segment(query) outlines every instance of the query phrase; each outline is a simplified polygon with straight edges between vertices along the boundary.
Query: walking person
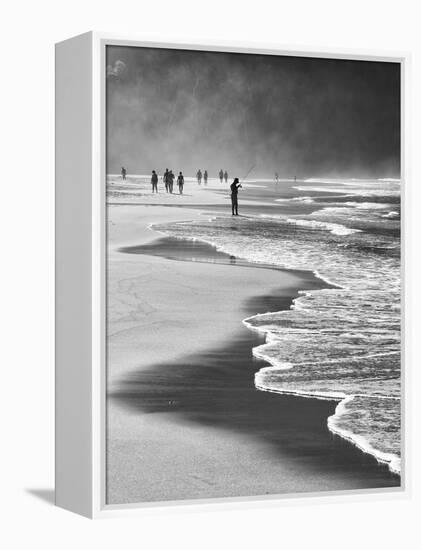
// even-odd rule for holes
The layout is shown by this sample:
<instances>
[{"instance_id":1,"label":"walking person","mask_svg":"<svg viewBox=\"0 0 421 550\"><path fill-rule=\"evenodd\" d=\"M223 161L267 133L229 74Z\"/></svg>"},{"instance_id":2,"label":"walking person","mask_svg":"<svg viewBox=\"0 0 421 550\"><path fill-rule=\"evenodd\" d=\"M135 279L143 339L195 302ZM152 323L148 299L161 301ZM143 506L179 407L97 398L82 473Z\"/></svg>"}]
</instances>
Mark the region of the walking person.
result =
<instances>
[{"instance_id":1,"label":"walking person","mask_svg":"<svg viewBox=\"0 0 421 550\"><path fill-rule=\"evenodd\" d=\"M177 180L177 184L179 188L179 194L182 195L183 193L184 181L184 177L181 171L180 170Z\"/></svg>"},{"instance_id":2,"label":"walking person","mask_svg":"<svg viewBox=\"0 0 421 550\"><path fill-rule=\"evenodd\" d=\"M172 195L173 191L174 179L175 177L172 171L173 170L170 170L168 176L169 181L168 185L169 187L169 191Z\"/></svg>"},{"instance_id":3,"label":"walking person","mask_svg":"<svg viewBox=\"0 0 421 550\"><path fill-rule=\"evenodd\" d=\"M121 175L123 180L127 179L126 178L126 174L127 172L125 168L125 167L121 167Z\"/></svg>"},{"instance_id":4,"label":"walking person","mask_svg":"<svg viewBox=\"0 0 421 550\"><path fill-rule=\"evenodd\" d=\"M275 172L275 182L278 183L279 183L279 176L278 172Z\"/></svg>"},{"instance_id":5,"label":"walking person","mask_svg":"<svg viewBox=\"0 0 421 550\"><path fill-rule=\"evenodd\" d=\"M205 186L206 185L208 180L208 174L207 170L205 170L203 176Z\"/></svg>"},{"instance_id":6,"label":"walking person","mask_svg":"<svg viewBox=\"0 0 421 550\"><path fill-rule=\"evenodd\" d=\"M163 180L167 194L169 192L168 183L168 178L169 172L167 167L163 176Z\"/></svg>"},{"instance_id":7,"label":"walking person","mask_svg":"<svg viewBox=\"0 0 421 550\"><path fill-rule=\"evenodd\" d=\"M202 173L200 169L199 169L196 175L199 186L201 183L202 177Z\"/></svg>"},{"instance_id":8,"label":"walking person","mask_svg":"<svg viewBox=\"0 0 421 550\"><path fill-rule=\"evenodd\" d=\"M152 193L156 192L157 194L158 192L158 175L157 175L155 170L152 170L151 182L152 186Z\"/></svg>"},{"instance_id":9,"label":"walking person","mask_svg":"<svg viewBox=\"0 0 421 550\"><path fill-rule=\"evenodd\" d=\"M239 178L235 178L233 182L230 186L231 192L232 214L233 215L237 215L238 217L238 189L242 187L242 186L239 182Z\"/></svg>"},{"instance_id":10,"label":"walking person","mask_svg":"<svg viewBox=\"0 0 421 550\"><path fill-rule=\"evenodd\" d=\"M224 173L221 167L221 170L219 172L219 177L221 184L223 181Z\"/></svg>"},{"instance_id":11,"label":"walking person","mask_svg":"<svg viewBox=\"0 0 421 550\"><path fill-rule=\"evenodd\" d=\"M228 173L226 170L224 173L224 177L226 184L228 180Z\"/></svg>"}]
</instances>

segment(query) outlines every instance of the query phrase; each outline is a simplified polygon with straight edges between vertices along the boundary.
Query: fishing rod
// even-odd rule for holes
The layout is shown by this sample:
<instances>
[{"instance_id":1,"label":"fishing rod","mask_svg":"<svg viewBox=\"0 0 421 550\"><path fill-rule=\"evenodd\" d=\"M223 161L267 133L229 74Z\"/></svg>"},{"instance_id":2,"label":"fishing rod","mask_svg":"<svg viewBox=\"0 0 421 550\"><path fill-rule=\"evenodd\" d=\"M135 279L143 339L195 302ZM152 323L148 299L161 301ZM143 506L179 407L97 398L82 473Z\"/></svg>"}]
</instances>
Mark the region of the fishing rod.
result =
<instances>
[{"instance_id":1,"label":"fishing rod","mask_svg":"<svg viewBox=\"0 0 421 550\"><path fill-rule=\"evenodd\" d=\"M242 184L244 180L245 180L255 167L257 165L254 165L256 164L252 165L246 174L242 179L241 177L240 184Z\"/></svg>"}]
</instances>

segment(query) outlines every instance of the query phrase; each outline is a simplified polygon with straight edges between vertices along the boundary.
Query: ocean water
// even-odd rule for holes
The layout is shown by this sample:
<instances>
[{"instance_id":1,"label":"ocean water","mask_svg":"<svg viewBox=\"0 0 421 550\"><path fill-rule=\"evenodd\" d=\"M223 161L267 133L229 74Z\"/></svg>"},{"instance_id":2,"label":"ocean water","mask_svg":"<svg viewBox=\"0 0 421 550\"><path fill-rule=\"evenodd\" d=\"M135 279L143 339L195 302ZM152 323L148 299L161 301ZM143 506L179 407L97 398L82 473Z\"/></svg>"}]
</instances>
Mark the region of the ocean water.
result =
<instances>
[{"instance_id":1,"label":"ocean water","mask_svg":"<svg viewBox=\"0 0 421 550\"><path fill-rule=\"evenodd\" d=\"M308 291L304 287L289 311L261 312L244 320L245 326L265 334L265 343L253 349L254 355L265 360L269 365L255 374L255 385L258 390L337 400L338 404L334 415L328 419L328 428L386 463L394 473L400 472L400 214L400 182L396 180L311 180L294 188L295 195L285 199L276 199L281 213L235 217L223 215L203 215L203 220L154 226L158 230L175 237L203 240L230 254L253 262L311 271L329 284L325 289ZM301 203L306 213L297 214ZM292 214L287 212L293 204Z\"/></svg>"}]
</instances>

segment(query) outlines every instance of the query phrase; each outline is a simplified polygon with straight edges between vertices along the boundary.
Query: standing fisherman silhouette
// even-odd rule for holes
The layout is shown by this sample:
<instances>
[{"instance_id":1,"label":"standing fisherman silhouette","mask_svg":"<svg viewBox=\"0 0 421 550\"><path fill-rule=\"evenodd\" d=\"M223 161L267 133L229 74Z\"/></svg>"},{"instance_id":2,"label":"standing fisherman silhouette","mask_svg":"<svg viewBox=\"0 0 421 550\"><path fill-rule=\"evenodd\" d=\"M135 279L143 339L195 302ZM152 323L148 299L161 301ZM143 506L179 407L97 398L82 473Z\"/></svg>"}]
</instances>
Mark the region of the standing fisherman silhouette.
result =
<instances>
[{"instance_id":1,"label":"standing fisherman silhouette","mask_svg":"<svg viewBox=\"0 0 421 550\"><path fill-rule=\"evenodd\" d=\"M228 173L229 172L225 171L224 176L225 181L227 184L228 177Z\"/></svg>"},{"instance_id":2,"label":"standing fisherman silhouette","mask_svg":"<svg viewBox=\"0 0 421 550\"><path fill-rule=\"evenodd\" d=\"M167 167L163 176L163 181L165 185L165 188L167 193L169 192L168 183L168 176L169 172Z\"/></svg>"},{"instance_id":3,"label":"standing fisherman silhouette","mask_svg":"<svg viewBox=\"0 0 421 550\"><path fill-rule=\"evenodd\" d=\"M152 170L151 182L152 186L152 193L156 192L157 194L158 192L158 176L155 171L156 170Z\"/></svg>"},{"instance_id":4,"label":"standing fisherman silhouette","mask_svg":"<svg viewBox=\"0 0 421 550\"><path fill-rule=\"evenodd\" d=\"M201 184L202 174L201 170L199 169L196 175L199 186Z\"/></svg>"},{"instance_id":5,"label":"standing fisherman silhouette","mask_svg":"<svg viewBox=\"0 0 421 550\"><path fill-rule=\"evenodd\" d=\"M219 177L221 184L223 181L224 173L221 167L221 170L219 172Z\"/></svg>"},{"instance_id":6,"label":"standing fisherman silhouette","mask_svg":"<svg viewBox=\"0 0 421 550\"><path fill-rule=\"evenodd\" d=\"M180 195L183 194L184 181L184 177L181 171L180 170L177 180L177 184L179 188L179 193Z\"/></svg>"},{"instance_id":7,"label":"standing fisherman silhouette","mask_svg":"<svg viewBox=\"0 0 421 550\"><path fill-rule=\"evenodd\" d=\"M125 168L123 167L121 167L121 175L123 180L127 179L126 178L126 174L127 172Z\"/></svg>"},{"instance_id":8,"label":"standing fisherman silhouette","mask_svg":"<svg viewBox=\"0 0 421 550\"><path fill-rule=\"evenodd\" d=\"M278 183L279 183L279 176L278 172L275 172L275 182Z\"/></svg>"},{"instance_id":9,"label":"standing fisherman silhouette","mask_svg":"<svg viewBox=\"0 0 421 550\"><path fill-rule=\"evenodd\" d=\"M167 175L168 181L169 192L172 194L173 192L174 179L175 177L172 171L173 170L170 170L168 176Z\"/></svg>"},{"instance_id":10,"label":"standing fisherman silhouette","mask_svg":"<svg viewBox=\"0 0 421 550\"><path fill-rule=\"evenodd\" d=\"M208 178L208 174L207 170L205 170L203 176L205 186L207 183Z\"/></svg>"},{"instance_id":11,"label":"standing fisherman silhouette","mask_svg":"<svg viewBox=\"0 0 421 550\"><path fill-rule=\"evenodd\" d=\"M243 186L239 183L239 178L235 178L233 182L230 186L231 192L232 214L233 215L237 215L238 217L238 189Z\"/></svg>"}]
</instances>

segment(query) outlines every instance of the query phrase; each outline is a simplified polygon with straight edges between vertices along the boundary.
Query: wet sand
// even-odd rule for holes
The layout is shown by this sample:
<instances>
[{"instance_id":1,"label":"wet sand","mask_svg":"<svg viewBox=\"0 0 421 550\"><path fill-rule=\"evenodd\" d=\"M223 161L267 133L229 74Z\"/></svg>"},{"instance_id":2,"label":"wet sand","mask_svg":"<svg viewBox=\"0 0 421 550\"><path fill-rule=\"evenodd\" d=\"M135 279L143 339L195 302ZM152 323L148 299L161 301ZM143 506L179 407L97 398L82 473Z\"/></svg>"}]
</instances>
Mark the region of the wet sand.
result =
<instances>
[{"instance_id":1,"label":"wet sand","mask_svg":"<svg viewBox=\"0 0 421 550\"><path fill-rule=\"evenodd\" d=\"M219 253L212 247L192 241L169 241L144 230L146 221L152 218L158 223L168 218L169 207L149 207L146 217L145 207L114 207L109 214L112 225L109 282L112 290L109 311L109 375L107 472L109 503L120 503L309 492L398 486L401 480L370 456L328 431L326 421L335 410L336 402L279 395L258 391L254 388L254 373L268 364L252 357L252 347L262 343L262 337L240 323L246 316L289 307L298 290L320 287L323 283L310 273L260 268ZM174 213L170 214L184 220L199 214L192 211Z\"/></svg>"}]
</instances>

